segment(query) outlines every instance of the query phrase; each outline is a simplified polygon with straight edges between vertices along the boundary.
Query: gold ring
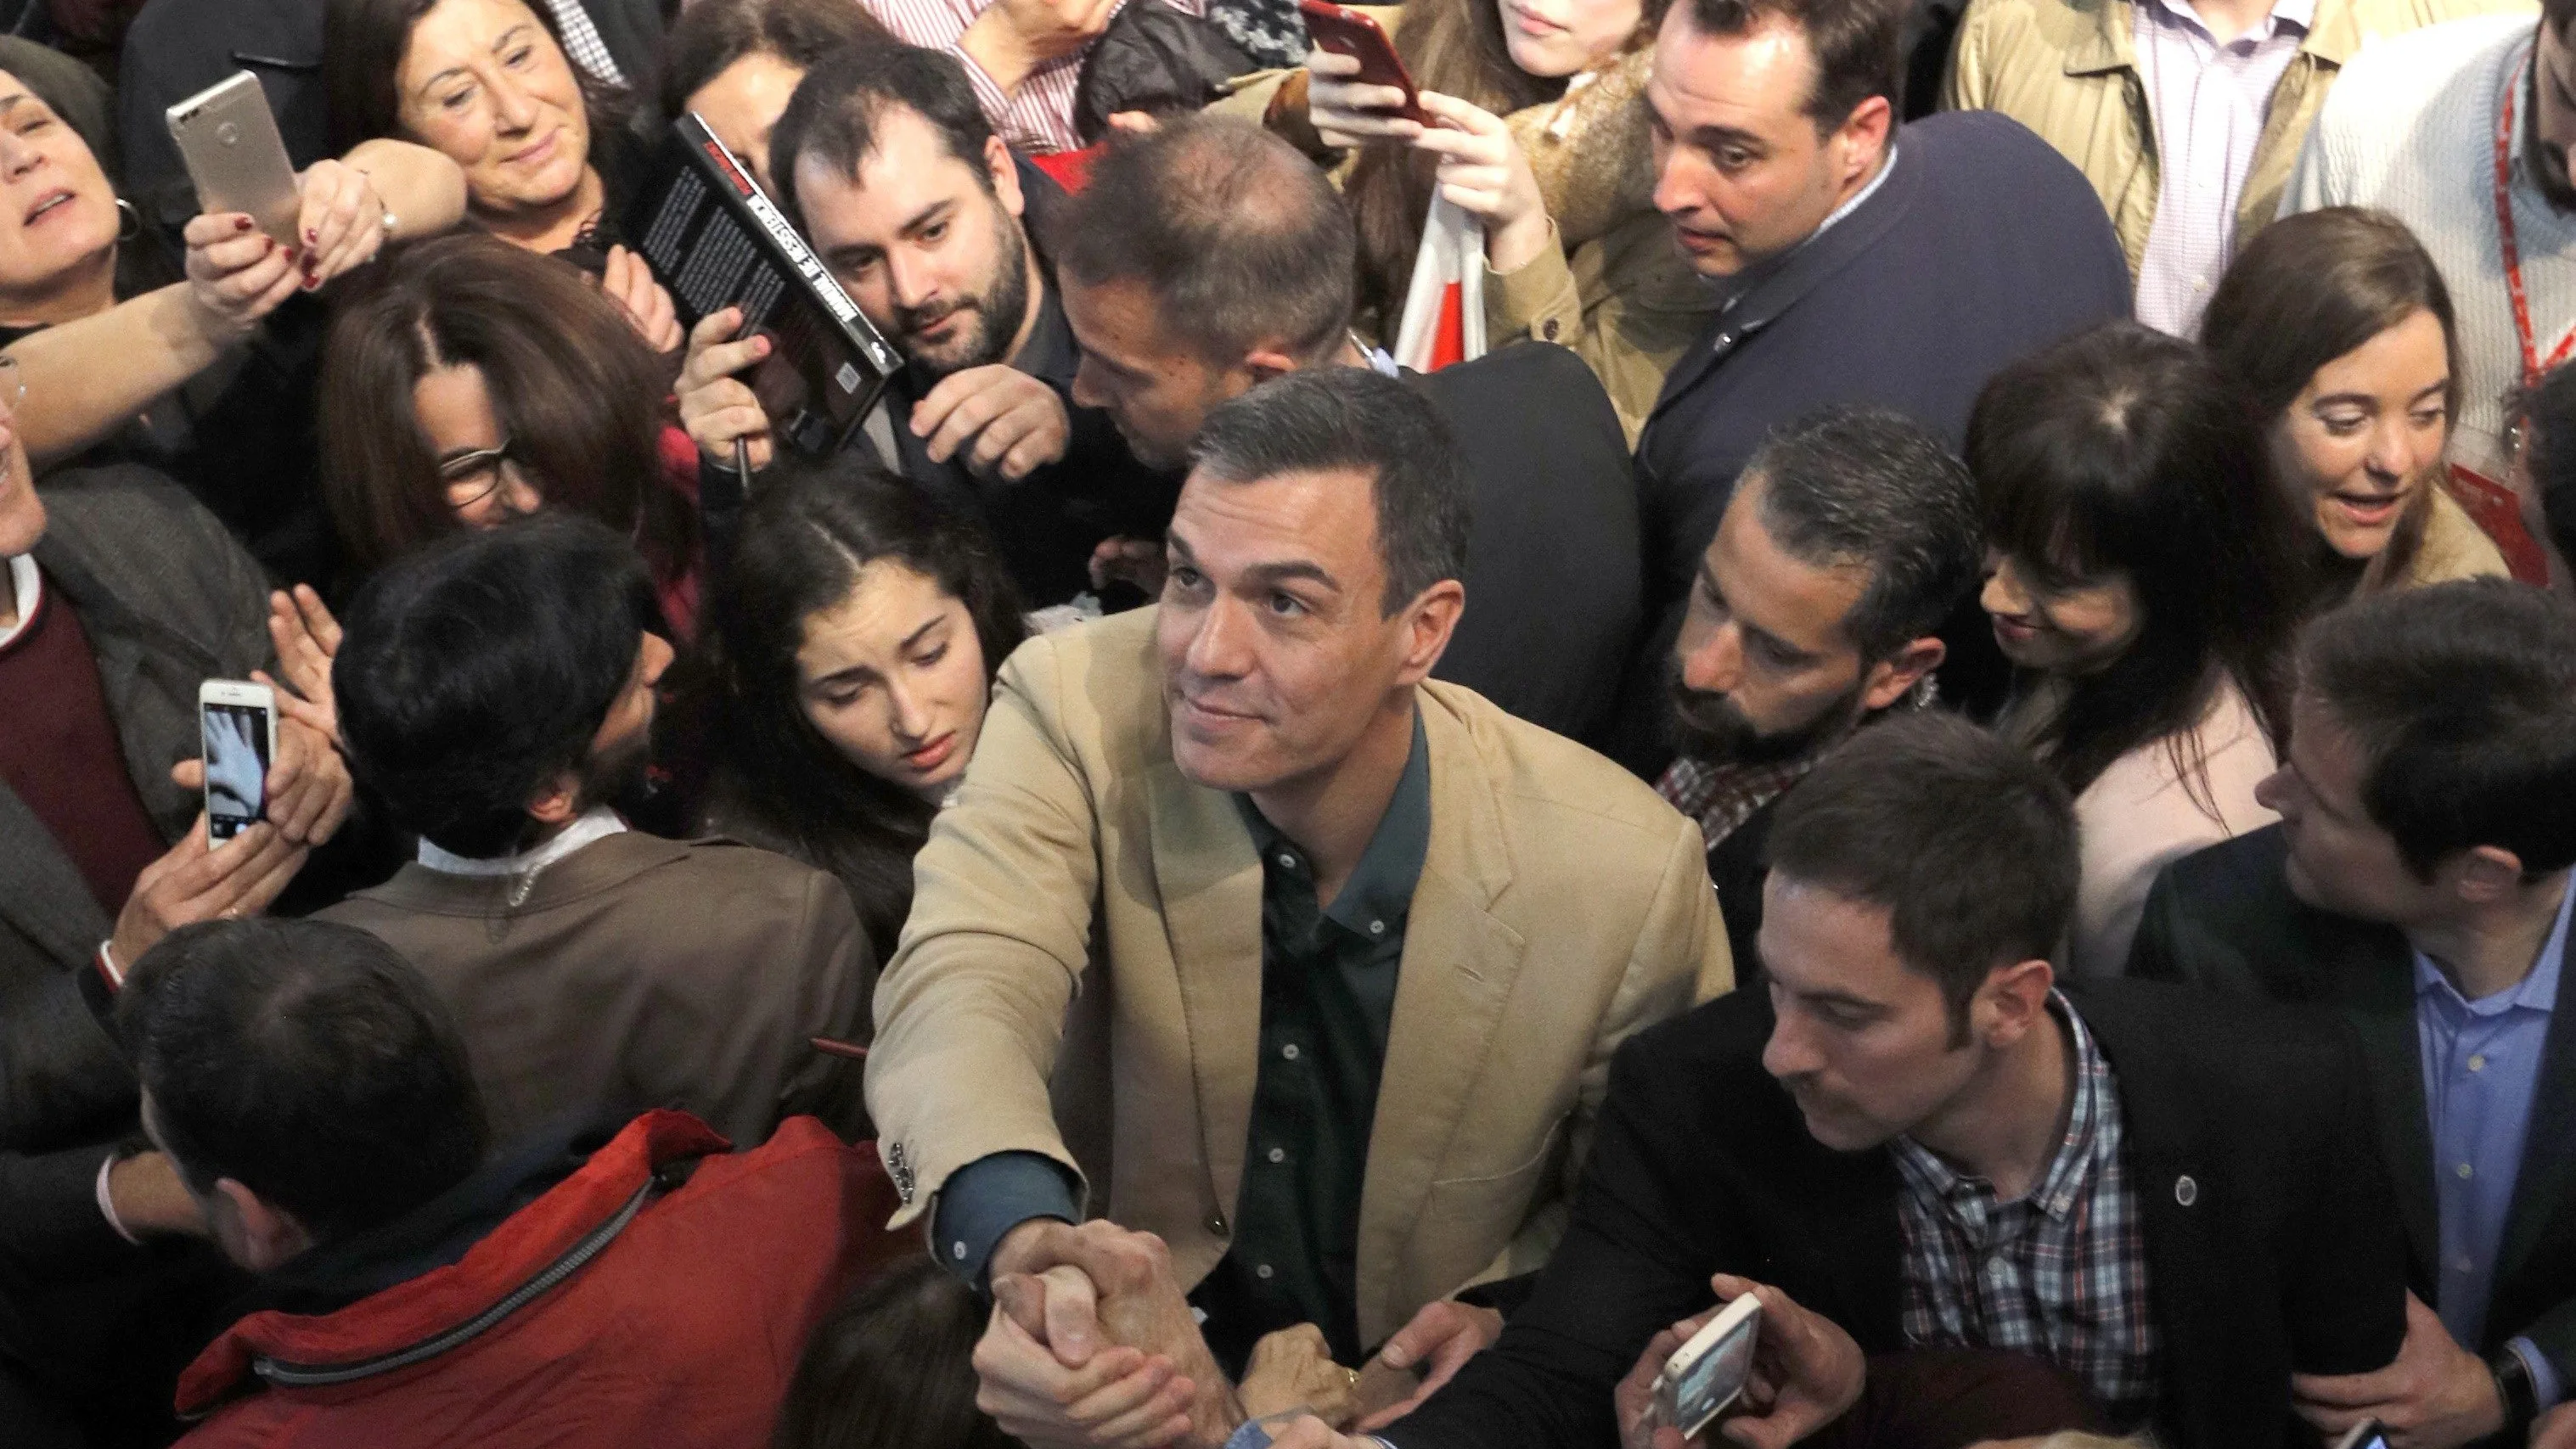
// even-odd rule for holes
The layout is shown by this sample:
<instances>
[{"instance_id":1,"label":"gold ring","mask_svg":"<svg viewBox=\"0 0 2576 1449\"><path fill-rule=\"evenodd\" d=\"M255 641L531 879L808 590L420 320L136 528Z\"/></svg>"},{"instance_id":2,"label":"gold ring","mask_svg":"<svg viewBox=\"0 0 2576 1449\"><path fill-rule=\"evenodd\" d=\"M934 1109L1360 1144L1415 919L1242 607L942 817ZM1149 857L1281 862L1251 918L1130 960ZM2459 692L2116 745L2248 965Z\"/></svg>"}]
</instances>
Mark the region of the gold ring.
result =
<instances>
[{"instance_id":1,"label":"gold ring","mask_svg":"<svg viewBox=\"0 0 2576 1449\"><path fill-rule=\"evenodd\" d=\"M1348 1387L1355 1389L1360 1382L1362 1376L1359 1370L1345 1367L1344 1371L1348 1376Z\"/></svg>"}]
</instances>

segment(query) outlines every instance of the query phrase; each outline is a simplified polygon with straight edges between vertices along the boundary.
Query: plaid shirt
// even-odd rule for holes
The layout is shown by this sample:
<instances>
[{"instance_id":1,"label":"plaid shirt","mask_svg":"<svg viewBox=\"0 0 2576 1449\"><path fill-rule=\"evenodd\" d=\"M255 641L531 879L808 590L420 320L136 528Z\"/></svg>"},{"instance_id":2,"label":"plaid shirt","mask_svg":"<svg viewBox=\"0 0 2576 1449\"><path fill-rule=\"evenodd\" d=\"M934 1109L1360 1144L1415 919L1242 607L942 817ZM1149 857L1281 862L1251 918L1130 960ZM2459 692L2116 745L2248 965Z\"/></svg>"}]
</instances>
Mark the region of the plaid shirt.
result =
<instances>
[{"instance_id":1,"label":"plaid shirt","mask_svg":"<svg viewBox=\"0 0 2576 1449\"><path fill-rule=\"evenodd\" d=\"M2084 1381L2119 1428L2136 1428L2152 1410L2158 1386L2157 1333L2150 1314L2143 1224L2121 1152L2123 1129L2115 1080L2082 1020L2060 994L2050 1004L2069 1029L2075 1048L2075 1089L2063 1142L2029 1196L2000 1203L1990 1182L1961 1174L1912 1139L1899 1136L1891 1146L1905 1187L1900 1209L1904 1241L1902 1327L1908 1343L2021 1350L2046 1358Z\"/></svg>"},{"instance_id":2,"label":"plaid shirt","mask_svg":"<svg viewBox=\"0 0 2576 1449\"><path fill-rule=\"evenodd\" d=\"M612 86L625 86L626 80L592 19L579 0L546 0L548 10L558 21L563 48L578 67L599 81Z\"/></svg>"},{"instance_id":3,"label":"plaid shirt","mask_svg":"<svg viewBox=\"0 0 2576 1449\"><path fill-rule=\"evenodd\" d=\"M1006 91L961 48L961 37L995 0L859 0L865 10L907 44L948 52L960 62L989 122L1008 145L1031 155L1072 151L1084 145L1074 123L1074 110L1083 68L1093 48L1091 44L1033 67L1014 91ZM1158 0L1190 15L1204 15L1206 0Z\"/></svg>"},{"instance_id":4,"label":"plaid shirt","mask_svg":"<svg viewBox=\"0 0 2576 1449\"><path fill-rule=\"evenodd\" d=\"M1820 753L1785 762L1751 765L1705 761L1688 757L1676 758L1656 783L1656 790L1664 800L1700 826L1705 848L1712 851L1754 814L1775 799L1812 768Z\"/></svg>"}]
</instances>

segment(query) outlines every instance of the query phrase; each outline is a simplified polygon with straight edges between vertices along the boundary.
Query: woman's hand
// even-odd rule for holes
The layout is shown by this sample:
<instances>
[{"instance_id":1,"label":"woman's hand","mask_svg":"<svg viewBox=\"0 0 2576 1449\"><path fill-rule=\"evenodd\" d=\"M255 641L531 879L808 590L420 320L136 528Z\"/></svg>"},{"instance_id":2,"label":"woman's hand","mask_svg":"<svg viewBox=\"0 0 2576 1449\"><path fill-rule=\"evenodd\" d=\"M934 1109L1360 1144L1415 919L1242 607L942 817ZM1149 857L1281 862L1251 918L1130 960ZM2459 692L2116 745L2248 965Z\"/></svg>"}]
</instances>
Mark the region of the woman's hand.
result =
<instances>
[{"instance_id":1,"label":"woman's hand","mask_svg":"<svg viewBox=\"0 0 2576 1449\"><path fill-rule=\"evenodd\" d=\"M1427 128L1396 113L1406 102L1401 87L1355 83L1349 79L1361 71L1360 59L1319 49L1312 49L1306 63L1308 120L1324 143L1335 148L1347 148L1378 140L1415 141Z\"/></svg>"},{"instance_id":2,"label":"woman's hand","mask_svg":"<svg viewBox=\"0 0 2576 1449\"><path fill-rule=\"evenodd\" d=\"M1464 100L1435 92L1421 92L1420 105L1442 125L1420 132L1413 145L1440 158L1436 178L1440 195L1484 222L1488 265L1496 272L1516 272L1550 243L1549 218L1531 166L1503 119Z\"/></svg>"},{"instance_id":3,"label":"woman's hand","mask_svg":"<svg viewBox=\"0 0 2576 1449\"><path fill-rule=\"evenodd\" d=\"M254 679L278 688L277 703L282 715L303 724L339 745L331 669L342 637L341 627L320 596L309 585L297 584L292 592L271 593L269 628L282 680L272 680L255 670Z\"/></svg>"},{"instance_id":4,"label":"woman's hand","mask_svg":"<svg viewBox=\"0 0 2576 1449\"><path fill-rule=\"evenodd\" d=\"M306 170L300 177L301 204L297 233L301 249L300 272L303 287L310 291L373 260L386 240L388 207L367 173L338 160L325 158Z\"/></svg>"},{"instance_id":5,"label":"woman's hand","mask_svg":"<svg viewBox=\"0 0 2576 1449\"><path fill-rule=\"evenodd\" d=\"M676 307L668 292L656 281L648 264L637 254L619 245L610 246L600 284L604 293L619 304L631 324L656 354L679 352L687 339L676 317Z\"/></svg>"},{"instance_id":6,"label":"woman's hand","mask_svg":"<svg viewBox=\"0 0 2576 1449\"><path fill-rule=\"evenodd\" d=\"M302 249L282 246L262 232L250 216L239 213L209 213L190 219L182 233L187 249L188 301L200 327L219 348L239 339L303 286Z\"/></svg>"}]
</instances>

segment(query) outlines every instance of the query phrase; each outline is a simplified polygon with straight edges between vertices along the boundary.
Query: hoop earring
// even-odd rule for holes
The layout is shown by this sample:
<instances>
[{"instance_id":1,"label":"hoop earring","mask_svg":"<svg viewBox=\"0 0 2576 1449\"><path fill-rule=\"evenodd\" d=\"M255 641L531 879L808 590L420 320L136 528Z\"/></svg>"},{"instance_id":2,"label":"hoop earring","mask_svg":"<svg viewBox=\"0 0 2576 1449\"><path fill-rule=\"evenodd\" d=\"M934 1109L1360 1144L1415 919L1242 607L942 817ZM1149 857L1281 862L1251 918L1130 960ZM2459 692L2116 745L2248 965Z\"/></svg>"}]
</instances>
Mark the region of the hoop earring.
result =
<instances>
[{"instance_id":1,"label":"hoop earring","mask_svg":"<svg viewBox=\"0 0 2576 1449\"><path fill-rule=\"evenodd\" d=\"M142 231L142 221L138 209L128 200L119 197L114 204L121 218L117 238L120 242L134 240Z\"/></svg>"}]
</instances>

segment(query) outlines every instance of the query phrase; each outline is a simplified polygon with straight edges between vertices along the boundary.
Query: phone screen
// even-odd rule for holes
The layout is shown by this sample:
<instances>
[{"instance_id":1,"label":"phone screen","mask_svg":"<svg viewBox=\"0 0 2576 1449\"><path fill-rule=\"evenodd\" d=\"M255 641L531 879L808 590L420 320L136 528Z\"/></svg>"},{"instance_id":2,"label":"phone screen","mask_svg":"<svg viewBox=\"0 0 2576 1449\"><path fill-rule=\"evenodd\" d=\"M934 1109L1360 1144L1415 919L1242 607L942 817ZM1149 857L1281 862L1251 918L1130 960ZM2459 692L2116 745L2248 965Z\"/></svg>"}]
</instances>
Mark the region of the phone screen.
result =
<instances>
[{"instance_id":1,"label":"phone screen","mask_svg":"<svg viewBox=\"0 0 2576 1449\"><path fill-rule=\"evenodd\" d=\"M259 821L265 808L265 775L269 767L269 711L256 705L203 703L201 713L206 804L210 838L217 840L229 839Z\"/></svg>"},{"instance_id":2,"label":"phone screen","mask_svg":"<svg viewBox=\"0 0 2576 1449\"><path fill-rule=\"evenodd\" d=\"M1674 1387L1672 1419L1687 1437L1694 1435L1736 1398L1747 1380L1759 1329L1759 1319L1749 1319L1694 1362Z\"/></svg>"}]
</instances>

